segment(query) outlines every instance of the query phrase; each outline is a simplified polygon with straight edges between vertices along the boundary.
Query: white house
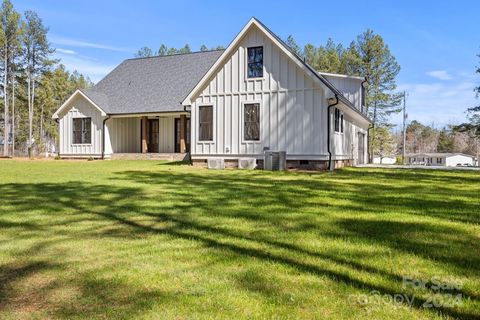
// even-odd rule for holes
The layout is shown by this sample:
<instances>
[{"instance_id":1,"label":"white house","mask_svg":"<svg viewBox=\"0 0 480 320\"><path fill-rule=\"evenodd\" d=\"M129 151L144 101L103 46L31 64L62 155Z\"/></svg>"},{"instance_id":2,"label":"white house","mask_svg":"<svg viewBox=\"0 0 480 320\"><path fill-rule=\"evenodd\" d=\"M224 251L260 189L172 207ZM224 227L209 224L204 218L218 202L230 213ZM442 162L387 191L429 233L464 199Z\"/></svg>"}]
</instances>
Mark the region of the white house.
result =
<instances>
[{"instance_id":1,"label":"white house","mask_svg":"<svg viewBox=\"0 0 480 320\"><path fill-rule=\"evenodd\" d=\"M117 158L131 155L136 159L140 153L150 156L167 154L183 156L188 154L194 163L204 163L207 159L214 158L235 162L246 157L263 160L265 150L285 151L288 165L306 165L318 167L336 167L366 162L368 128L371 124L365 113L365 78L317 72L291 50L283 41L256 19L252 18L224 51L220 50L125 60L90 90L76 91L56 112L53 117L58 120L60 136L59 153L60 157L82 157Z\"/></svg>"},{"instance_id":2,"label":"white house","mask_svg":"<svg viewBox=\"0 0 480 320\"><path fill-rule=\"evenodd\" d=\"M440 166L475 166L475 157L470 155L459 153L419 153L417 154L410 154L406 155L406 163L412 165Z\"/></svg>"},{"instance_id":3,"label":"white house","mask_svg":"<svg viewBox=\"0 0 480 320\"><path fill-rule=\"evenodd\" d=\"M374 156L373 161L374 164L396 164L397 159L395 158L397 157L390 156L386 156L382 157L378 156Z\"/></svg>"}]
</instances>

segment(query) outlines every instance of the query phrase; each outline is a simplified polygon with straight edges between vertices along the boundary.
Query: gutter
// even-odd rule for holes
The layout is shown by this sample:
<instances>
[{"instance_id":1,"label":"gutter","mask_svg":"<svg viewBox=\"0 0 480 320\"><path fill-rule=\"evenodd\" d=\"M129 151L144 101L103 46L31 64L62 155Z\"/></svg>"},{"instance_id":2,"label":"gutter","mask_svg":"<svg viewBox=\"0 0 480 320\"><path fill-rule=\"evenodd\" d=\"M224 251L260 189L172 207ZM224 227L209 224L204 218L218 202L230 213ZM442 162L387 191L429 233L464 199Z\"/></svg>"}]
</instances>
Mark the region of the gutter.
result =
<instances>
[{"instance_id":1,"label":"gutter","mask_svg":"<svg viewBox=\"0 0 480 320\"><path fill-rule=\"evenodd\" d=\"M335 100L336 100L333 104L329 104L327 110L327 149L329 156L328 168L329 172L334 170L334 166L332 165L332 161L331 140L331 108L339 104L339 99L337 94L335 94Z\"/></svg>"},{"instance_id":2,"label":"gutter","mask_svg":"<svg viewBox=\"0 0 480 320\"><path fill-rule=\"evenodd\" d=\"M109 116L108 116L103 120L102 133L102 160L106 159L105 158L105 125L106 121L111 117Z\"/></svg>"}]
</instances>

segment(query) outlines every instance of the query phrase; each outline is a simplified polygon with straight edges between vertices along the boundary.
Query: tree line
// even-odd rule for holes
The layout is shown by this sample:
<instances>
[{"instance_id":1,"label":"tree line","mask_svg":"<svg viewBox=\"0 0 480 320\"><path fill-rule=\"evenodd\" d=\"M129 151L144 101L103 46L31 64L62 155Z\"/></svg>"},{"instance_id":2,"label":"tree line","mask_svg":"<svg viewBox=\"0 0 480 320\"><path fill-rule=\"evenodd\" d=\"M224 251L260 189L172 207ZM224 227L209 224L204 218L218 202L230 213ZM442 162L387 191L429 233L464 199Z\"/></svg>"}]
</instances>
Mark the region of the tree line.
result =
<instances>
[{"instance_id":1,"label":"tree line","mask_svg":"<svg viewBox=\"0 0 480 320\"><path fill-rule=\"evenodd\" d=\"M171 47L167 47L165 44L161 44L158 51L154 51L149 47L145 46L141 48L133 55L137 58L171 55L177 54L192 53L192 51L188 42L184 47L180 48ZM199 51L203 52L211 50L220 50L225 48L220 45L216 47L209 48L205 45L203 43L200 47Z\"/></svg>"},{"instance_id":2,"label":"tree line","mask_svg":"<svg viewBox=\"0 0 480 320\"><path fill-rule=\"evenodd\" d=\"M464 153L474 155L480 151L479 139L470 131L461 131L457 130L458 125L450 124L437 129L434 125L427 125L413 119L406 127L406 137L405 150L406 154L425 153ZM382 128L382 132L374 147L376 151L376 156L383 158L402 154L403 136L401 131L394 132L390 129L386 128Z\"/></svg>"},{"instance_id":3,"label":"tree line","mask_svg":"<svg viewBox=\"0 0 480 320\"><path fill-rule=\"evenodd\" d=\"M47 38L48 29L35 11L25 11L23 15L16 11L10 0L4 0L1 5L0 12L0 81L3 98L0 104L0 125L3 129L0 144L3 144L2 156L10 156L21 153L31 156L45 151L56 144L57 136L57 126L51 117L55 111L75 89L88 87L93 84L90 80L77 72L70 73L56 60L51 57L55 52Z\"/></svg>"}]
</instances>

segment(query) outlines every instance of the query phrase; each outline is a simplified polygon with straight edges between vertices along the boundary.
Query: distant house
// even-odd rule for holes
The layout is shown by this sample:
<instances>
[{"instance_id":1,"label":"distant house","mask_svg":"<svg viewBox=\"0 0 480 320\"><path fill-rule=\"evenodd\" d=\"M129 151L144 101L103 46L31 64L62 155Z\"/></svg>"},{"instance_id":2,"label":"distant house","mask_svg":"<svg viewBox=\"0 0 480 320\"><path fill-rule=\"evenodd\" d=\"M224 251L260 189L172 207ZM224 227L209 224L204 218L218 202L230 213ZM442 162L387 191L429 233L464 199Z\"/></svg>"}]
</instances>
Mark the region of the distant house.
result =
<instances>
[{"instance_id":1,"label":"distant house","mask_svg":"<svg viewBox=\"0 0 480 320\"><path fill-rule=\"evenodd\" d=\"M395 164L396 162L396 157L392 156L378 157L380 156L374 156L373 161L374 164Z\"/></svg>"},{"instance_id":2,"label":"distant house","mask_svg":"<svg viewBox=\"0 0 480 320\"><path fill-rule=\"evenodd\" d=\"M194 163L205 163L207 158L235 162L242 158L263 159L265 150L285 151L287 163L312 165L318 167L351 165L365 163L370 119L366 116L365 99L366 78L317 72L287 46L282 40L256 19L252 18L224 51L220 50L125 60L90 90L77 90L52 116L59 122L59 156L64 157L82 157L117 158L126 154L189 154Z\"/></svg>"},{"instance_id":3,"label":"distant house","mask_svg":"<svg viewBox=\"0 0 480 320\"><path fill-rule=\"evenodd\" d=\"M475 157L473 156L461 153L419 153L417 154L410 154L406 155L406 163L412 165L440 166L475 166Z\"/></svg>"}]
</instances>

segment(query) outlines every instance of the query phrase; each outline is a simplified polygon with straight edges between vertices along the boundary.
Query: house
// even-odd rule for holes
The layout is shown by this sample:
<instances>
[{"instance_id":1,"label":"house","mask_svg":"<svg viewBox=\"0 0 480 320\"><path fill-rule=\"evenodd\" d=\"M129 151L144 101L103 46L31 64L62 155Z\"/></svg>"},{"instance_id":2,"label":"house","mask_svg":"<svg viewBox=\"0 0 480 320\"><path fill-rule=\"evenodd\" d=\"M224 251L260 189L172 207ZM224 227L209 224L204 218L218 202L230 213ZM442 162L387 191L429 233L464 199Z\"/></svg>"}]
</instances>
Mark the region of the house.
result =
<instances>
[{"instance_id":1,"label":"house","mask_svg":"<svg viewBox=\"0 0 480 320\"><path fill-rule=\"evenodd\" d=\"M234 165L241 158L263 159L265 150L285 151L288 165L293 166L305 165L322 168L366 163L367 133L371 122L365 113L365 78L317 72L291 50L284 42L257 19L252 18L224 51L220 50L125 60L90 90L76 90L53 115L59 126L59 153L61 157L132 158L161 156L165 154L182 157L188 154L194 164L204 164L207 159L221 159Z\"/></svg>"},{"instance_id":2,"label":"house","mask_svg":"<svg viewBox=\"0 0 480 320\"><path fill-rule=\"evenodd\" d=\"M376 164L396 164L397 160L396 157L392 156L384 156L382 157L378 156L374 156L373 159L373 163Z\"/></svg>"},{"instance_id":3,"label":"house","mask_svg":"<svg viewBox=\"0 0 480 320\"><path fill-rule=\"evenodd\" d=\"M475 166L475 157L470 155L459 153L419 153L417 154L410 154L406 155L406 164L415 165L438 166Z\"/></svg>"}]
</instances>

